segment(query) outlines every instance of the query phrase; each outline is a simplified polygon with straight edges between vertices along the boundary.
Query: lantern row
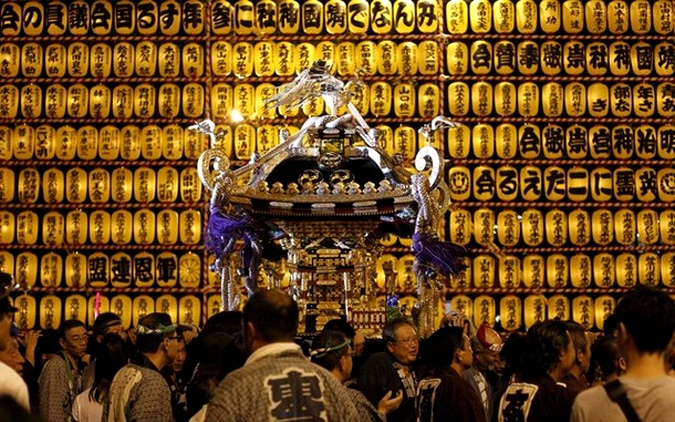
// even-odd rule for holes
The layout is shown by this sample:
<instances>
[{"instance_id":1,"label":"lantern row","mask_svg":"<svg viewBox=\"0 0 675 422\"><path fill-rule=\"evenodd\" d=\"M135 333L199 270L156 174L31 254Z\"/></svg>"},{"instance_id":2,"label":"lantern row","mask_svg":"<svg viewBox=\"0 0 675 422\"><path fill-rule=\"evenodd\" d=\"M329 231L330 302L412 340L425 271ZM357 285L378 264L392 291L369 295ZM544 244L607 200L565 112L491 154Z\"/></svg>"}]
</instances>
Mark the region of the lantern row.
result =
<instances>
[{"instance_id":1,"label":"lantern row","mask_svg":"<svg viewBox=\"0 0 675 422\"><path fill-rule=\"evenodd\" d=\"M22 85L21 89L11 83L0 86L0 119L12 119L17 117L20 111L24 118L34 118L43 117L60 119L66 117L79 118L90 117L96 119L105 119L111 116L128 119L134 116L140 118L151 118L156 115L166 118L174 118L180 114L191 119L203 116L205 95L203 85L196 83L188 83L180 87L175 84L164 84L158 87L144 82L134 87L127 85L119 85L111 89L102 83L89 88L82 84L76 84L66 87L60 84L53 84L43 87L33 84Z\"/></svg>"},{"instance_id":2,"label":"lantern row","mask_svg":"<svg viewBox=\"0 0 675 422\"><path fill-rule=\"evenodd\" d=\"M423 41L418 44L410 41L397 43L388 39L377 44L372 41L335 43L328 41L313 43L277 42L263 41L258 43L217 41L210 45L211 72L213 76L222 77L233 76L237 78L283 76L293 76L310 67L313 61L320 59L328 60L334 63L333 71L342 76L352 76L357 69L368 75L379 73L383 75L435 75L438 71L439 45L434 41ZM43 46L33 41L22 45L11 43L0 44L0 77L15 78L20 74L26 78L80 78L84 77L105 78L157 77L168 78L185 77L196 78L204 76L207 59L203 45L193 42L180 46L171 42L156 43L146 40L133 44L129 42L86 44L79 41L68 44L52 43Z\"/></svg>"},{"instance_id":3,"label":"lantern row","mask_svg":"<svg viewBox=\"0 0 675 422\"><path fill-rule=\"evenodd\" d=\"M205 136L184 129L177 125L169 125L161 128L156 125L149 125L142 128L132 125L119 128L109 125L99 129L89 125L76 129L70 126L63 126L56 129L50 125L37 126L21 125L13 129L7 126L0 126L0 160L52 160L71 161L76 160L89 161L99 159L110 162L120 159L125 161L146 160L150 161L164 159L174 161L181 159L196 160L208 143ZM242 123L233 128L228 125L216 125L215 131L223 134L217 146L223 150L228 157L240 160L249 160L254 152L262 153L279 144L279 127L274 125L255 126L249 123ZM378 125L380 144L389 154L400 153L407 159L413 159L418 149L418 133L416 128L404 124L395 128L385 125ZM196 171L186 168L181 170L181 197L184 202L197 202L199 198ZM0 168L0 185L6 189L4 195L0 194L0 202L8 202L14 194L15 171L8 168ZM39 189L39 175L27 168L26 176L38 181L34 189ZM86 189L87 176L77 175L78 184ZM56 181L64 177L59 169L51 169ZM288 125L283 127L293 134L299 130L297 126ZM116 169L119 175L125 174L123 181L129 180L127 170ZM440 137L436 136L431 142L433 146L440 147ZM174 172L167 167L166 176ZM76 167L72 172L81 172ZM78 194L81 203L84 197ZM427 145L427 139L420 139ZM165 175L157 174L160 179ZM45 201L52 201L45 196ZM120 198L126 197L120 193ZM153 180L157 179L153 173Z\"/></svg>"},{"instance_id":4,"label":"lantern row","mask_svg":"<svg viewBox=\"0 0 675 422\"><path fill-rule=\"evenodd\" d=\"M472 213L465 209L451 210L449 218L449 237L452 242L467 246L472 240L485 247L514 247L521 244L530 247L540 247L547 244L555 248L571 245L582 247L588 245L610 246L616 244L627 246L650 245L675 245L675 211L669 209L659 212L652 209L644 209L638 212L625 208L613 212L603 208L589 211L579 208L567 213L559 209L553 209L545 213L536 208L528 208L519 213L511 208L496 212L488 208L481 208Z\"/></svg>"},{"instance_id":5,"label":"lantern row","mask_svg":"<svg viewBox=\"0 0 675 422\"><path fill-rule=\"evenodd\" d=\"M324 3L318 0L251 1L247 0L230 1L220 0L211 2L209 9L198 0L179 2L175 0L135 2L125 0L116 2L96 1L92 4L82 1L67 2L51 1L44 5L36 1L23 3L7 2L2 9L4 23L1 33L6 36L50 34L48 35L155 35L202 34L210 19L210 32L219 35L238 35L309 34L408 34L413 32L434 33L438 31L442 9L436 1L424 0L381 0L373 2L362 0L330 0ZM515 32L530 34L540 30L547 33L555 33L563 29L570 34L585 31L594 34L610 33L623 34L630 31L640 35L655 30L663 35L672 31L673 5L666 0L656 1L653 5L647 0L629 2L592 0L585 3L579 0L544 0L538 4L532 0L498 0L492 3L488 0L451 0L445 7L445 25L450 33L463 34L470 28L475 33L493 32L504 34Z\"/></svg>"},{"instance_id":6,"label":"lantern row","mask_svg":"<svg viewBox=\"0 0 675 422\"><path fill-rule=\"evenodd\" d=\"M493 167L483 165L470 168L462 166L452 167L447 174L451 200L459 202L467 201L471 198L480 201L500 200L505 201L515 201L519 199L527 201L535 201L544 200L556 202L562 201L583 202L591 200L595 202L607 202L612 200L626 202L637 200L641 202L675 202L675 169L667 167L661 168L642 167L638 169L623 166L612 169L604 167L587 168L579 166L568 168L556 166L538 167L530 165L517 168L510 166Z\"/></svg>"},{"instance_id":7,"label":"lantern row","mask_svg":"<svg viewBox=\"0 0 675 422\"><path fill-rule=\"evenodd\" d=\"M164 209L156 213L148 209L140 209L133 213L123 208L112 212L98 210L87 213L81 210L73 210L69 212L49 211L40 217L36 212L29 210L22 211L15 214L10 211L0 211L0 244L10 245L14 244L30 246L39 244L54 247L82 245L87 243L95 245L151 245L155 244L164 245L198 245L202 239L202 215L198 210L188 209L180 212L170 209Z\"/></svg>"},{"instance_id":8,"label":"lantern row","mask_svg":"<svg viewBox=\"0 0 675 422\"><path fill-rule=\"evenodd\" d=\"M482 123L470 126L460 124L448 130L446 150L451 158L460 159L474 158L481 159L535 159L544 158L549 160L568 159L588 159L599 160L612 159L625 160L633 158L644 160L663 158L668 160L675 159L675 125L665 124L657 127L646 124L635 126L619 124L610 127L602 125L585 126L574 124L564 127L555 123L541 126L531 124L515 125L508 123L493 125ZM384 141L390 139L383 136Z\"/></svg>"},{"instance_id":9,"label":"lantern row","mask_svg":"<svg viewBox=\"0 0 675 422\"><path fill-rule=\"evenodd\" d=\"M667 287L675 287L675 253L670 252L660 255L650 252L637 255L629 253L613 255L609 253L601 253L590 256L580 253L570 257L556 253L547 256L535 255L527 255L522 258L506 254L496 259L493 255L478 255L470 263L467 270L451 282L452 287L460 289L473 286L479 288L493 288L498 286L505 290L523 287L535 289L548 287L553 288L567 288L570 282L576 288L590 288L592 283L598 288L610 288L616 285L628 289L640 284L656 286L661 284Z\"/></svg>"},{"instance_id":10,"label":"lantern row","mask_svg":"<svg viewBox=\"0 0 675 422\"><path fill-rule=\"evenodd\" d=\"M70 288L104 288L108 287L119 288L137 287L142 288L158 287L163 288L173 288L178 285L183 288L200 288L202 268L201 258L197 254L189 252L179 256L171 252L162 252L156 255L143 251L132 256L124 252L108 255L101 252L97 252L87 255L77 252L68 253L65 257L55 252L48 253L39 258L32 252L21 252L15 256L3 250L0 254L0 266L4 271L15 275L16 282L24 289L31 289L37 286L45 288L59 288L64 284Z\"/></svg>"},{"instance_id":11,"label":"lantern row","mask_svg":"<svg viewBox=\"0 0 675 422\"><path fill-rule=\"evenodd\" d=\"M363 116L386 117L413 117L432 118L438 115L447 97L446 109L454 116L505 117L542 117L579 117L588 116L596 118L611 117L675 117L675 84L671 82L616 83L612 84L573 81L563 84L556 82L488 82L482 81L470 83L459 81L449 83L444 91L438 82L423 82L415 83L378 81L355 88L352 102ZM320 97L305 104L300 108L281 107L277 108L268 107L264 102L277 93L277 87L271 83L230 85L225 83L217 83L211 88L211 104L213 116L219 119L228 119L233 109L246 118L258 117L272 119L282 116L295 117L301 112L308 116L316 116L328 111ZM167 103L160 89L159 104Z\"/></svg>"},{"instance_id":12,"label":"lantern row","mask_svg":"<svg viewBox=\"0 0 675 422\"><path fill-rule=\"evenodd\" d=\"M597 118L610 117L675 117L675 86L672 82L654 83L639 83L631 85L624 83L615 84L571 82L564 85L556 82L541 84L526 82L518 84L506 81L493 84L486 82L476 82L470 85L464 82L452 82L447 87L448 108L450 113L456 116L465 116L470 114L478 116L511 116L536 117L542 115L553 117L569 116L574 117L588 116ZM398 100L402 104L409 103L405 110L412 108L411 117L415 111L413 97L412 101ZM419 113L423 116L423 110L420 106ZM396 85L397 90L403 85Z\"/></svg>"},{"instance_id":13,"label":"lantern row","mask_svg":"<svg viewBox=\"0 0 675 422\"><path fill-rule=\"evenodd\" d=\"M6 167L0 167L0 203L12 203L17 201L23 204L36 204L41 198L45 204L59 204L65 201L72 204L81 204L87 201L94 204L117 203L128 203L133 199L136 203L148 204L156 200L162 203L175 203L180 196L181 202L198 203L202 197L202 187L196 168L192 167L185 168L180 171L170 166L165 166L156 170L149 167L139 167L134 170L124 167L118 167L111 171L101 167L94 168L88 171L80 167L74 167L66 171L53 167L41 172L35 167L27 167L21 170L15 175L14 170Z\"/></svg>"},{"instance_id":14,"label":"lantern row","mask_svg":"<svg viewBox=\"0 0 675 422\"><path fill-rule=\"evenodd\" d=\"M594 299L587 295L579 295L570 300L567 296L559 294L548 297L536 294L530 294L523 299L514 295L507 295L499 299L499 308L495 296L483 295L474 298L464 295L456 295L450 301L451 309L462 312L475 322L477 326L484 324L494 326L497 320L503 329L508 331L521 330L523 323L527 329L536 323L549 319L573 320L581 324L587 329L597 328L603 330L605 318L611 315L616 305L616 299L608 295L601 295Z\"/></svg>"},{"instance_id":15,"label":"lantern row","mask_svg":"<svg viewBox=\"0 0 675 422\"><path fill-rule=\"evenodd\" d=\"M61 297L51 294L40 296L32 292L15 297L13 303L18 309L15 320L20 329L57 329L62 322L68 319L77 319L89 325L93 324L95 317L95 312L113 312L120 316L124 328L134 327L143 316L156 311L167 313L172 316L172 321L182 324L201 325L202 307L200 299L193 295L182 295L178 299L175 294L151 295L143 294L135 296L133 300L125 294L111 295L100 294L88 297L78 294ZM212 306L208 308L209 316L218 312L213 305L219 305L219 295L207 300Z\"/></svg>"},{"instance_id":16,"label":"lantern row","mask_svg":"<svg viewBox=\"0 0 675 422\"><path fill-rule=\"evenodd\" d=\"M675 71L675 47L672 42L665 41L653 44L643 41L630 44L625 41L606 43L598 41L586 43L574 39L564 43L552 40L541 42L527 40L515 43L504 39L493 43L483 40L479 40L472 43L450 42L445 49L445 61L449 75L514 75L585 76L671 76ZM334 63L332 71L343 77L352 77L357 70L364 75L403 76L438 74L441 53L437 41L427 40L421 42L384 40L377 43L367 40L356 43L347 41L340 43L329 41L295 43L290 41L273 42L263 41L257 43L216 41L210 47L211 72L213 76L246 78L253 77L293 76L310 67L314 60L323 59ZM207 59L203 45L194 42L179 46L171 42L157 43L145 40L134 44L129 42L88 44L79 41L68 44L51 43L45 46L32 41L20 46L14 43L0 44L0 77L15 78L20 74L29 79L73 77L115 78L148 77L174 78L179 77L199 78L204 76Z\"/></svg>"},{"instance_id":17,"label":"lantern row","mask_svg":"<svg viewBox=\"0 0 675 422\"><path fill-rule=\"evenodd\" d=\"M35 127L23 124L12 128L8 126L0 126L0 160L51 160L55 159L65 161L77 160L90 161L100 159L106 161L115 161L121 159L127 161L146 160L153 161L163 159L174 161L184 158L188 160L197 160L202 151L208 147L208 138L204 135L188 130L176 124L172 124L160 127L151 123L142 127L127 125L120 128L112 125L107 125L98 129L94 126L88 125L77 128L68 125L57 127L48 124Z\"/></svg>"},{"instance_id":18,"label":"lantern row","mask_svg":"<svg viewBox=\"0 0 675 422\"><path fill-rule=\"evenodd\" d=\"M470 84L463 82L452 82L447 86L448 111L456 116L511 116L534 117L542 115L550 117L609 117L675 117L675 85L671 82L653 83L615 84L571 82L563 85L557 82L542 83L526 82L516 84L506 81L493 83L481 81ZM102 84L89 88L82 84L75 84L68 87L58 84L41 87L34 84L25 85L20 89L11 83L0 86L0 119L29 118L90 118L94 119L119 118L197 118L205 113L205 88L199 83L188 83L181 89L178 85L169 83L158 86L143 83L133 87L126 84L117 85L113 90ZM442 90L437 82L415 84L406 82L402 83L375 82L356 89L353 102L362 115L389 116L393 110L395 117L433 117L439 114L442 103ZM210 100L213 116L219 119L228 119L233 110L237 110L244 118L271 118L297 116L300 108L270 107L265 102L277 93L277 87L271 83L231 85L219 82L212 87ZM322 99L318 98L302 106L302 111L308 116L320 115L326 111Z\"/></svg>"},{"instance_id":19,"label":"lantern row","mask_svg":"<svg viewBox=\"0 0 675 422\"><path fill-rule=\"evenodd\" d=\"M164 159L174 161L182 159L197 160L200 153L209 146L207 137L174 124L161 127L151 124L141 128L134 125L128 125L121 128L111 125L107 125L99 129L89 124L76 129L70 126L61 126L57 128L51 125L32 126L22 125L12 128L8 126L0 126L0 160L52 160L71 161L76 160L89 161L99 159L112 162L119 159L126 161L146 160L151 161ZM279 126L267 124L257 125L242 123L234 127L225 124L217 125L214 129L222 135L218 145L229 157L241 160L248 160L254 152L262 153L279 144ZM417 129L407 125L401 125L395 128L385 125L378 126L381 145L391 154L398 152L408 159L413 159L417 151L418 137ZM299 130L298 126L284 125L291 135ZM438 135L431 143L437 147L441 147ZM311 105L307 105L306 111L311 112ZM181 171L192 174L187 168Z\"/></svg>"},{"instance_id":20,"label":"lantern row","mask_svg":"<svg viewBox=\"0 0 675 422\"><path fill-rule=\"evenodd\" d=\"M107 42L90 45L77 41L66 45L58 43L41 44L34 42L29 42L20 46L13 43L0 44L0 77L9 78L16 78L20 72L23 77L37 80L41 78L61 78L66 77L81 78L85 77L100 78L116 77L121 78L136 77L160 77L173 78L182 76L194 78L204 76L204 47L197 43L187 43L181 47L169 42L157 45L151 41L142 41L136 44L125 42L113 43Z\"/></svg>"}]
</instances>

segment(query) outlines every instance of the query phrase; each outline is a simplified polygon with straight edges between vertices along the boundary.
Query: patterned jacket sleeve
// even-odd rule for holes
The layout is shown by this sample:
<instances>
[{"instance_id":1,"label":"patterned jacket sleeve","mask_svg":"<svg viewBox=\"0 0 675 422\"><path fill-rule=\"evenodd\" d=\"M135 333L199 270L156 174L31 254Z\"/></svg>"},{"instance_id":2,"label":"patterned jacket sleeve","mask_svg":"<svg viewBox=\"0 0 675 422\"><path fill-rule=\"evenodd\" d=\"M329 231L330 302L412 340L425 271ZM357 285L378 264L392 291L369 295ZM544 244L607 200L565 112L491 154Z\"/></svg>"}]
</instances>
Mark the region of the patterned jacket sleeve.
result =
<instances>
[{"instance_id":1,"label":"patterned jacket sleeve","mask_svg":"<svg viewBox=\"0 0 675 422\"><path fill-rule=\"evenodd\" d=\"M376 409L360 391L353 389L347 387L347 391L359 414L359 421L368 422L385 422L386 420L382 414L378 413L377 409Z\"/></svg>"},{"instance_id":2,"label":"patterned jacket sleeve","mask_svg":"<svg viewBox=\"0 0 675 422\"><path fill-rule=\"evenodd\" d=\"M40 404L40 413L41 417L44 422L69 422L69 409L65 409L69 390L68 379L63 359L58 357L54 357L47 362L39 378Z\"/></svg>"},{"instance_id":3,"label":"patterned jacket sleeve","mask_svg":"<svg viewBox=\"0 0 675 422\"><path fill-rule=\"evenodd\" d=\"M216 422L223 421L234 422L239 421L237 411L241 406L245 406L235 388L230 388L233 384L231 375L228 375L220 384L217 388L211 400L208 404L205 421L210 422ZM236 405L231 404L236 403Z\"/></svg>"},{"instance_id":4,"label":"patterned jacket sleeve","mask_svg":"<svg viewBox=\"0 0 675 422\"><path fill-rule=\"evenodd\" d=\"M356 390L351 390L342 385L338 385L338 388L333 389L335 395L329 399L329 404L338 416L340 421L380 422L382 421L378 416L377 412L368 401L362 393Z\"/></svg>"}]
</instances>

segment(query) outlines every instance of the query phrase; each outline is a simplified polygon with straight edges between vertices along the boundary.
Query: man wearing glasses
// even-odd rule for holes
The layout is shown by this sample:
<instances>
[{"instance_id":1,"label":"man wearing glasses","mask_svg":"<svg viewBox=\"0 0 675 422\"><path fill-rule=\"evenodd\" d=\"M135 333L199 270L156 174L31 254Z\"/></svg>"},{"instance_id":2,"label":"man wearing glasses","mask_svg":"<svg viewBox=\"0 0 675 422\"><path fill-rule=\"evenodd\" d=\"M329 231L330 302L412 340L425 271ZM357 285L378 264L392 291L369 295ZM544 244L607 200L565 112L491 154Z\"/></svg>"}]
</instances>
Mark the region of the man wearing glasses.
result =
<instances>
[{"instance_id":1,"label":"man wearing glasses","mask_svg":"<svg viewBox=\"0 0 675 422\"><path fill-rule=\"evenodd\" d=\"M0 351L4 350L10 346L11 341L10 330L13 317L13 313L17 311L17 308L13 307L9 300L9 293L14 289L12 277L8 274L0 272ZM18 373L13 369L1 361L0 363L0 396L7 396L12 398L18 404L28 412L30 412L28 389L26 384Z\"/></svg>"},{"instance_id":2,"label":"man wearing glasses","mask_svg":"<svg viewBox=\"0 0 675 422\"><path fill-rule=\"evenodd\" d=\"M346 337L344 333L325 329L313 340L310 353L310 357L312 362L328 370L344 385L351 377L353 363L352 359L355 353L351 346L351 340ZM359 414L359 421L364 422L375 422L386 421L386 415L392 411L398 408L403 398L402 391L394 398L390 392L381 399L377 407L373 406L360 391L350 388L346 388Z\"/></svg>"},{"instance_id":3,"label":"man wearing glasses","mask_svg":"<svg viewBox=\"0 0 675 422\"><path fill-rule=\"evenodd\" d=\"M142 318L135 330L138 353L131 361L118 372L112 381L108 395L104 404L102 422L134 421L139 422L169 421L173 420L171 401L171 392L167 383L160 372L163 367L172 363L176 357L181 346L179 342L182 337L177 335L175 326L172 322L170 315L163 313L152 313Z\"/></svg>"},{"instance_id":4,"label":"man wearing glasses","mask_svg":"<svg viewBox=\"0 0 675 422\"><path fill-rule=\"evenodd\" d=\"M84 325L80 320L71 319L63 322L59 328L59 341L62 351L54 356L46 363L38 381L40 393L40 414L43 421L48 422L70 422L72 404L76 396L82 392L82 373L86 366L82 359L85 355L88 336Z\"/></svg>"},{"instance_id":5,"label":"man wearing glasses","mask_svg":"<svg viewBox=\"0 0 675 422\"><path fill-rule=\"evenodd\" d=\"M387 415L387 422L404 422L416 420L415 402L417 383L418 379L411 365L416 361L419 348L419 339L416 331L412 324L405 318L396 318L387 323L383 330L383 338L386 343L386 351L374 354L364 363L357 382L357 387L369 400L375 406L390 390L395 397L398 391L403 391L403 401L398 409Z\"/></svg>"}]
</instances>

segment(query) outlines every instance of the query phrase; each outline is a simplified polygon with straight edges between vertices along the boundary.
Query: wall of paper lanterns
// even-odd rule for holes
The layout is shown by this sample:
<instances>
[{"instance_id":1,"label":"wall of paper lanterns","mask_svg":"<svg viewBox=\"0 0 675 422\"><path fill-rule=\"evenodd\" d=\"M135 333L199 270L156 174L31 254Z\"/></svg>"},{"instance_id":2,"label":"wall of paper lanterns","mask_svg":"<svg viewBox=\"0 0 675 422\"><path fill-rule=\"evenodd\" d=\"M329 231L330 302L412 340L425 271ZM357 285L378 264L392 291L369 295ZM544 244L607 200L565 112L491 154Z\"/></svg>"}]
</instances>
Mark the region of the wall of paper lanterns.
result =
<instances>
[{"instance_id":1,"label":"wall of paper lanterns","mask_svg":"<svg viewBox=\"0 0 675 422\"><path fill-rule=\"evenodd\" d=\"M185 0L51 1L2 2L0 15L0 267L12 273L28 293L16 298L21 326L49 328L72 316L91 322L94 307L120 313L128 326L153 309L171 312L180 322L200 322L219 308L219 295L208 272L209 258L200 244L207 210L195 163L208 140L185 129L196 120L211 117L226 134L220 146L239 163L278 144L278 128L298 129L306 118L326 111L320 99L297 109L265 107L265 99L318 58L332 60L334 72L345 80L358 73L363 82L352 101L369 123L380 130L380 142L389 153L411 160L421 142L416 129L439 114L460 123L432 141L448 159L446 178L453 205L445 224L445 237L472 250L470 269L449 282L448 307L465 311L475 320L514 330L546 317L571 317L590 328L600 328L623 290L639 283L675 288L675 170L671 167L675 154L675 7L670 0L469 0L328 0ZM402 302L410 308L415 300L408 265L410 240L390 237L382 241L388 252L378 264L378 282L383 288L385 277L396 277ZM233 109L244 119L241 123L232 118Z\"/></svg>"}]
</instances>

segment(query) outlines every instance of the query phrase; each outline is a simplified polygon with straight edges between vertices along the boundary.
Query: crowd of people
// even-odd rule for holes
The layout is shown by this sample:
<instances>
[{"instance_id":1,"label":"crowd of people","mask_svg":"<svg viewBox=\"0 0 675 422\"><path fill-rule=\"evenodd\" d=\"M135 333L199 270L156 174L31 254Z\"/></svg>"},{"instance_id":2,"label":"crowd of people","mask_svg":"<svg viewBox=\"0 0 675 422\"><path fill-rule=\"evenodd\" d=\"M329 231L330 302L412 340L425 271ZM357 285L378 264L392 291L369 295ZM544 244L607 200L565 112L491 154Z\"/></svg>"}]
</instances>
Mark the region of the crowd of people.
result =
<instances>
[{"instance_id":1,"label":"crowd of people","mask_svg":"<svg viewBox=\"0 0 675 422\"><path fill-rule=\"evenodd\" d=\"M12 325L13 307L7 297L0 298L0 420L57 422L198 421L448 421L509 422L668 421L675 418L675 389L673 339L675 328L675 301L661 290L641 286L625 293L601 333L589 332L573 321L550 320L537 323L525 332L499 333L486 325L475 327L459 313L447 314L438 330L421 341L412 322L402 317L387 321L380 341L368 341L343 320L330 321L309 344L298 339L298 305L288 294L279 290L260 291L249 298L242 312L222 312L209 319L201 331L196 327L175 324L167 313L152 313L142 318L133 330L125 330L119 317L111 312L99 315L90 331L80 320L66 320L56 332L21 332Z\"/></svg>"}]
</instances>

